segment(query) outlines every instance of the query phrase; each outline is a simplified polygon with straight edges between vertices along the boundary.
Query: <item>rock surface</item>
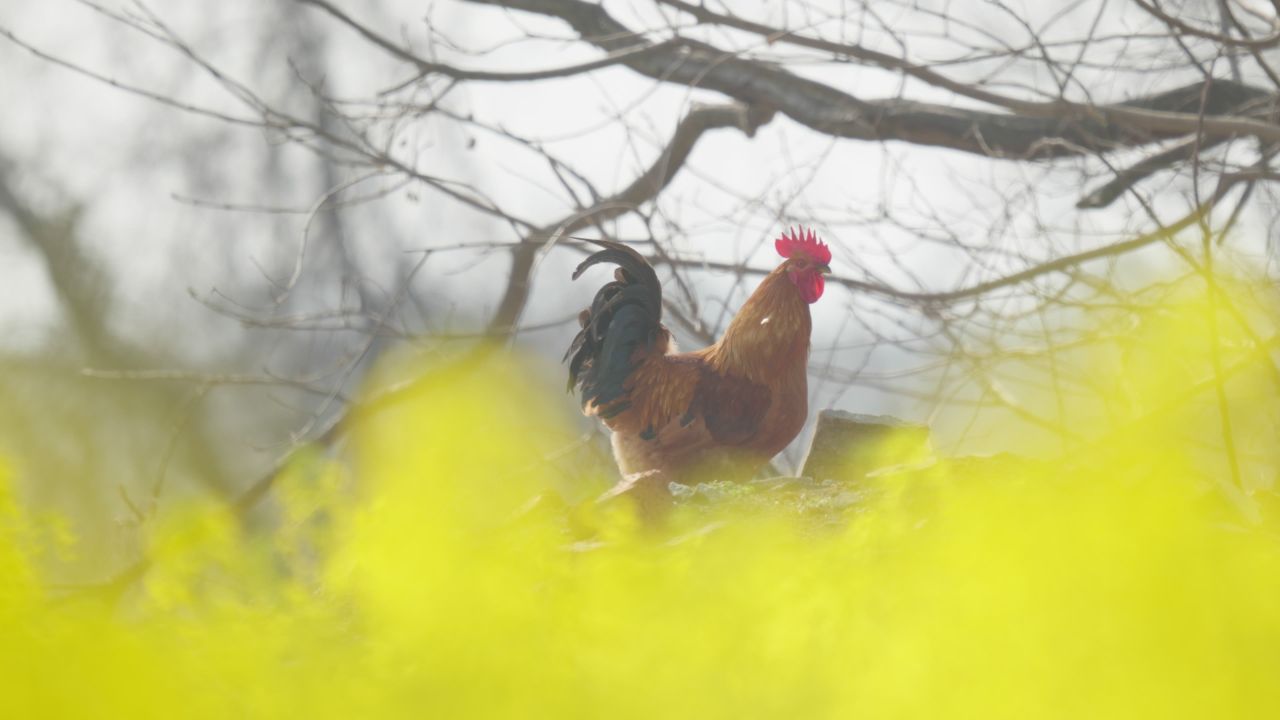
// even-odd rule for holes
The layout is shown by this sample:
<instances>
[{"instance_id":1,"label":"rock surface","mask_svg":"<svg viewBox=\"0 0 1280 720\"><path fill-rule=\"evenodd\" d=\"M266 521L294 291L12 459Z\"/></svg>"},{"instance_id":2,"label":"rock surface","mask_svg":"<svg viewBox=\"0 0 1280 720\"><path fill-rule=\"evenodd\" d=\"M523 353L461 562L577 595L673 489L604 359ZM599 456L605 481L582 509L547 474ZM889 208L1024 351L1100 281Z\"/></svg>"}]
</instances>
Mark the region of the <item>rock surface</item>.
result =
<instances>
[{"instance_id":1,"label":"rock surface","mask_svg":"<svg viewBox=\"0 0 1280 720\"><path fill-rule=\"evenodd\" d=\"M851 482L859 481L870 472L894 466L919 464L930 461L933 457L928 427L887 416L864 415L835 410L824 410L819 413L814 437L800 475L820 481L830 479Z\"/></svg>"}]
</instances>

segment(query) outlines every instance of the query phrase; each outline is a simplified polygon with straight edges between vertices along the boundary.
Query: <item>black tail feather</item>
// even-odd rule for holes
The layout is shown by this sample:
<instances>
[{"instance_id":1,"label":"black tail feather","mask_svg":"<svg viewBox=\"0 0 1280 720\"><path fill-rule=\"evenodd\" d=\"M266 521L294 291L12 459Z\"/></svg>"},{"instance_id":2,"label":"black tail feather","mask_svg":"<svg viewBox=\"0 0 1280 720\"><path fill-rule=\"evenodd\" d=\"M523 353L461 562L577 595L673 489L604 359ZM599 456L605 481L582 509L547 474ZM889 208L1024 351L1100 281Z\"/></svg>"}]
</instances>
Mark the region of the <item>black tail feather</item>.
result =
<instances>
[{"instance_id":1,"label":"black tail feather","mask_svg":"<svg viewBox=\"0 0 1280 720\"><path fill-rule=\"evenodd\" d=\"M584 408L593 403L598 406L614 405L603 412L606 417L625 410L625 403L614 403L626 395L625 381L634 369L633 358L638 349L652 347L663 330L661 323L662 308L661 288L654 270L644 257L630 247L611 241L589 240L605 249L591 255L578 265L572 276L575 281L587 269L600 263L612 263L620 267L613 281L606 284L598 291L590 307L580 319L582 327L564 355L569 362L568 390L579 387Z\"/></svg>"}]
</instances>

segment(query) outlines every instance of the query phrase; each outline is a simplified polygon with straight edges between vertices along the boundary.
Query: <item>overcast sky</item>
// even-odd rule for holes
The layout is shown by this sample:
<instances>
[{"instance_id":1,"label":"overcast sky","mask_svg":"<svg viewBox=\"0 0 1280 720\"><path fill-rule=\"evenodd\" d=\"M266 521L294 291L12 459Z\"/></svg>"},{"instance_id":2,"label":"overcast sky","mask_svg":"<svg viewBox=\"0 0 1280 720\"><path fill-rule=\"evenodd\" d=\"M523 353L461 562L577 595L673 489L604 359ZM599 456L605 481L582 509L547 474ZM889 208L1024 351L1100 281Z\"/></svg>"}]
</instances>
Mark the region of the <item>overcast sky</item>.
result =
<instances>
[{"instance_id":1,"label":"overcast sky","mask_svg":"<svg viewBox=\"0 0 1280 720\"><path fill-rule=\"evenodd\" d=\"M263 132L172 109L54 65L0 38L0 86L11 101L0 116L0 159L13 166L25 199L48 208L83 205L82 233L115 283L118 332L206 368L239 359L244 330L198 301L224 294L254 310L271 307L272 286L290 276L310 207L328 190L312 157ZM1004 268L967 265L961 254L879 219L889 210L925 229L944 229L975 243L1033 254L1050 236L1083 248L1142 230L1145 221L1128 202L1091 214L1073 209L1081 193L1077 167L1004 163L948 150L830 139L778 116L753 138L725 129L702 138L689 164L658 200L664 221L680 227L682 255L770 268L776 262L769 240L784 228L775 211L818 225L833 249L836 272L911 288L944 289L999 275ZM451 99L450 109L538 141L607 193L622 188L653 159L683 113L697 102L724 102L714 93L651 82L622 67L580 77L533 83L471 85ZM248 0L215 3L168 0L147 6L221 71L287 106L300 102L291 62L314 37L326 89L337 98L362 98L410 77L412 71L313 9ZM245 108L180 55L72 0L10 0L0 5L0 25L41 50L109 78L219 113L244 114ZM372 27L420 52L473 68L520 70L555 67L600 56L580 43L512 41L526 34L566 37L561 23L457 2L339 3ZM547 223L573 209L543 160L497 135L427 120L399 136L421 171L474 184L521 218ZM408 188L343 213L366 284L392 295L404 254L426 247L517 239L505 223L478 216L427 190ZM814 363L885 372L905 361L891 349L869 350L867 326L891 331L911 316L877 301L833 288L815 308ZM58 312L38 257L0 215L0 333L9 349L40 352ZM471 328L489 316L505 278L507 257L454 253L434 257L416 281L435 311L429 329L440 331ZM813 63L795 49L775 50L748 36L716 31L707 37L745 52L778 52L790 69L868 99L898 95L967 104L883 70ZM943 28L927 17L882 2L874 22L864 14L810 27L812 33L898 52L878 23L919 36L910 51L922 58L945 55L954 46L928 37ZM589 300L601 277L570 284L567 274L580 255L556 248L540 266L524 321L533 325L568 317ZM858 385L846 391L820 386L817 404L924 419L929 409ZM1105 66L1083 69L1077 81L1100 101L1120 99L1179 79L1175 70L1141 77L1108 73ZM710 272L691 274L706 320L740 306L755 282ZM939 3L976 21L976 30L948 30L973 37L985 32L1014 42L1027 31L1006 14ZM1078 36L1092 23L1094 3L1083 3L1048 25L1043 41ZM574 329L570 323L523 335L552 365ZM608 3L619 18L635 27L662 28L664 19L641 4ZM1060 14L1056 3L1013 3L1034 28ZM304 211L285 215L210 209L199 202L265 205ZM1156 197L1157 209L1186 210L1189 192L1175 184ZM1030 66L1012 64L1002 80L1040 85L1051 80ZM1128 10L1106 16L1115 34L1139 33L1144 24ZM428 43L427 21L461 47L488 50L480 55ZM760 19L795 23L796 7L768 4ZM317 310L342 299L317 287L308 301ZM1130 261L1143 272L1157 272L1165 260L1143 255ZM298 37L273 38L285 14ZM370 193L393 183L372 178L357 188ZM956 77L990 70L981 64L953 70ZM618 232L640 232L639 224L627 220ZM1243 227L1264 227L1251 215ZM271 363L268 351L252 362Z\"/></svg>"}]
</instances>

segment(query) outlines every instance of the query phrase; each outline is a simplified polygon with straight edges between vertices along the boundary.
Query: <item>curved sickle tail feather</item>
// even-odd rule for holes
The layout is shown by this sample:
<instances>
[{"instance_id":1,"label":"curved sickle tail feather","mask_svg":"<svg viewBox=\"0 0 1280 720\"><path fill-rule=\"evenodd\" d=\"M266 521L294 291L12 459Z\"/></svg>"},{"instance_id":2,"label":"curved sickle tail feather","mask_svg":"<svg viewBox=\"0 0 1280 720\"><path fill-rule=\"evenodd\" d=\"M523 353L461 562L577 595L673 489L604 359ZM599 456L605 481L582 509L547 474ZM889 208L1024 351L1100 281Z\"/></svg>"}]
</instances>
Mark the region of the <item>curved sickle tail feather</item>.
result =
<instances>
[{"instance_id":1,"label":"curved sickle tail feather","mask_svg":"<svg viewBox=\"0 0 1280 720\"><path fill-rule=\"evenodd\" d=\"M604 249L589 256L575 269L572 277L575 281L587 269L602 262L618 265L613 281L606 284L597 292L590 307L579 315L581 330L574 338L565 355L569 363L568 391L580 388L583 409L606 418L614 417L628 408L626 380L639 364L637 351L651 349L664 330L661 324L662 305L661 288L654 270L642 255L621 243L599 240L588 240Z\"/></svg>"}]
</instances>

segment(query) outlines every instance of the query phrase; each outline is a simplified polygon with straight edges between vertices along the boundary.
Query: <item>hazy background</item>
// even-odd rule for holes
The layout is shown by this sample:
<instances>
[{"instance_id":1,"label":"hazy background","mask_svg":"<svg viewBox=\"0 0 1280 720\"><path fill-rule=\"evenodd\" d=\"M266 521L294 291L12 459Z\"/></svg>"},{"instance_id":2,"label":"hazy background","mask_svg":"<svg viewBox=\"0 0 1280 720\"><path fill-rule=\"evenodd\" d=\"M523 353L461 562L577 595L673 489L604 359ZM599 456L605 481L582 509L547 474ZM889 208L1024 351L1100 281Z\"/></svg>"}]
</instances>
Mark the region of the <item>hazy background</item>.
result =
<instances>
[{"instance_id":1,"label":"hazy background","mask_svg":"<svg viewBox=\"0 0 1280 720\"><path fill-rule=\"evenodd\" d=\"M561 355L604 272L569 282L581 245L541 230L595 211L658 161L682 119L701 106L745 100L694 82L658 81L622 64L541 80L453 78L422 63L503 74L562 68L606 57L559 17L468 2L336 2L329 7L290 1L92 3L75 0L6 0L0 12L0 85L7 100L0 125L0 449L10 459L22 491L36 505L71 514L82 535L113 538L79 570L126 563L135 553L132 530L158 506L204 492L237 499L301 444L340 442L340 421L378 357L400 358L387 383L466 355L483 334L527 351L531 382L562 383ZM838 278L814 309L811 405L927 421L942 452L1062 453L1124 400L1097 396L1088 376L1128 357L1122 341L1137 310L1157 306L1215 250L1218 267L1269 281L1275 277L1274 208L1266 165L1275 138L1152 129L1140 119L1093 144L1091 118L1069 112L1028 152L1001 149L1000 121L972 113L1029 117L867 60L693 18L668 4L609 1L603 7L639 41L703 41L752 68L779 69L893 111L878 121L899 139L850 138L806 117L802 97L749 107L766 120L750 134L729 126L705 131L669 184L622 212L566 234L635 240L644 254L678 262L660 266L681 346L698 348L717 336L760 278L723 265L768 272L776 262L771 240L788 225L812 225L831 246ZM1273 125L1275 43L1237 41L1277 33L1276 8L1265 2L876 2L733 2L708 6L713 12L909 61L971 87L1030 102L1061 100L1093 108L1192 87L1176 113L1245 116ZM1204 223L1137 249L1106 249L1179 221L1228 177L1248 169L1260 176L1209 204ZM1077 208L1083 196L1179 143L1195 146L1121 188L1106 208ZM1096 256L955 301L934 298L1099 248ZM508 318L512 259L533 245L527 300ZM974 121L951 136L911 115L922 103ZM583 443L569 457L597 457L604 436L583 420ZM1018 438L991 430L1011 416L1028 425ZM793 469L808 439L803 434L780 464ZM1165 9L1201 31L1199 36L1159 16ZM1248 87L1225 100L1196 86L1216 88ZM578 10L572 2L544 1L529 8Z\"/></svg>"}]
</instances>

